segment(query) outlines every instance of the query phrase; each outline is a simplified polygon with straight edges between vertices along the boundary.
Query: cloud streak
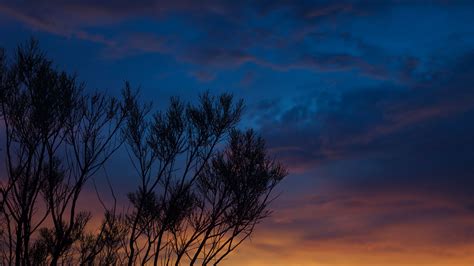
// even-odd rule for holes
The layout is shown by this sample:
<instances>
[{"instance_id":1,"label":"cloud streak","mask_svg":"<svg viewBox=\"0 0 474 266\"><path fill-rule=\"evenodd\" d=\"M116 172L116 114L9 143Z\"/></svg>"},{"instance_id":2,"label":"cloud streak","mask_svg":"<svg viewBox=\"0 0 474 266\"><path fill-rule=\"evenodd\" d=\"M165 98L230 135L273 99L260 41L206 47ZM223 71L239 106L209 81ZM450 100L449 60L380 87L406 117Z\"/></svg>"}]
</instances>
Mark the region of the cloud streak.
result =
<instances>
[{"instance_id":1,"label":"cloud streak","mask_svg":"<svg viewBox=\"0 0 474 266\"><path fill-rule=\"evenodd\" d=\"M421 143L426 135L421 135L412 139L403 137L412 130L423 132L428 131L422 125L441 125L444 121L461 116L474 109L474 89L470 71L464 66L474 64L474 59L470 53L461 57L455 65L446 66L450 72L431 80L421 79L411 87L395 88L391 89L382 87L359 89L343 93L317 93L305 96L306 101L295 100L290 108L285 108L283 102L272 102L270 106L255 107L255 113L262 114L255 119L262 125L261 131L265 133L272 143L274 152L284 158L298 171L311 169L323 162L345 159L355 156L362 157L374 152L390 154L401 147L406 147L412 145L406 141ZM445 131L439 132L426 132L433 137L443 137L450 141L450 133ZM277 116L267 116L266 112L273 113L275 110L284 110ZM417 151L418 155L424 151Z\"/></svg>"},{"instance_id":2,"label":"cloud streak","mask_svg":"<svg viewBox=\"0 0 474 266\"><path fill-rule=\"evenodd\" d=\"M246 259L246 255L254 253L259 254L261 261L249 259L249 263L262 263L270 261L277 263L293 265L303 264L320 265L365 265L369 264L398 265L443 265L447 263L451 265L465 265L473 257L469 251L472 247L474 213L463 205L453 200L426 194L372 192L368 194L361 194L353 191L342 194L333 194L303 197L283 202L266 227L261 227L259 236L237 256L229 261L230 265ZM283 232L277 236L273 232Z\"/></svg>"},{"instance_id":3,"label":"cloud streak","mask_svg":"<svg viewBox=\"0 0 474 266\"><path fill-rule=\"evenodd\" d=\"M193 64L199 66L236 68L249 63L279 71L288 71L296 69L305 69L316 72L325 72L358 71L370 77L380 79L400 79L406 69L416 67L412 60L403 66L394 66L398 60L387 54L382 54L373 58L375 47L343 31L336 34L326 34L333 31L326 27L336 19L373 15L385 10L384 5L363 6L348 2L343 4L320 3L314 4L279 1L267 4L248 2L236 3L216 1L205 1L198 4L192 1L154 1L150 0L137 2L123 1L49 1L0 2L0 13L20 22L33 29L68 38L74 38L99 44L105 47L107 57L112 58L126 57L138 54L159 53L173 56L176 60ZM342 47L356 47L354 53L319 51L308 47L318 47L319 40L313 36L320 34L320 28L324 31L323 35L336 41ZM119 28L134 22L139 18L146 21L149 25L139 36L131 32L117 36L103 33L103 27ZM171 29L172 34L157 35L156 29L170 27L168 21L172 17L181 21L182 28ZM268 25L258 25L261 20L268 20ZM256 24L250 30L245 24ZM370 56L366 53L369 47L372 51ZM261 52L262 47L266 47L266 52ZM394 67L403 69L398 70L388 69Z\"/></svg>"}]
</instances>

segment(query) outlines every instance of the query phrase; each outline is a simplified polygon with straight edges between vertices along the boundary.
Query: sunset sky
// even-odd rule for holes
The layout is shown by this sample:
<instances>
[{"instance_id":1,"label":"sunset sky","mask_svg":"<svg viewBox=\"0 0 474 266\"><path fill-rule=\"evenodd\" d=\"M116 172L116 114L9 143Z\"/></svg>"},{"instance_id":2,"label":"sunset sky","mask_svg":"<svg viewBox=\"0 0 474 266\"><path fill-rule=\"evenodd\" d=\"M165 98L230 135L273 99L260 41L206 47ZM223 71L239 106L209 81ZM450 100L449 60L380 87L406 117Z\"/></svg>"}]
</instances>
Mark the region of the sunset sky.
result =
<instances>
[{"instance_id":1,"label":"sunset sky","mask_svg":"<svg viewBox=\"0 0 474 266\"><path fill-rule=\"evenodd\" d=\"M191 101L206 89L215 94L229 92L244 100L246 107L241 126L255 128L266 139L271 155L285 163L290 173L277 189L279 197L272 205L273 215L257 227L256 234L222 265L313 265L330 266L381 265L474 265L474 1L284 1L96 0L0 0L0 46L12 53L18 44L34 36L58 67L77 74L90 90L95 89L118 95L125 80L140 88L143 98L154 102L156 108L165 107L171 95ZM136 183L124 152L119 152L108 164L111 180L123 197ZM93 202L94 196L84 196L84 202Z\"/></svg>"}]
</instances>

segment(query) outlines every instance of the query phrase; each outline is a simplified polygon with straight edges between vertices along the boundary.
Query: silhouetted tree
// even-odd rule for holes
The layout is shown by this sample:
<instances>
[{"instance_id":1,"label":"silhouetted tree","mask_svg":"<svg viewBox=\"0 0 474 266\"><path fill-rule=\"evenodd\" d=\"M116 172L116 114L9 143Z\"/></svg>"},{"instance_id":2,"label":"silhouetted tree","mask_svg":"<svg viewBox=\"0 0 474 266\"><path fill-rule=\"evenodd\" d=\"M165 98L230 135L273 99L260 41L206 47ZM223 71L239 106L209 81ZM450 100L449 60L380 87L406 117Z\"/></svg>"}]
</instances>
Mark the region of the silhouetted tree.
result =
<instances>
[{"instance_id":1,"label":"silhouetted tree","mask_svg":"<svg viewBox=\"0 0 474 266\"><path fill-rule=\"evenodd\" d=\"M88 94L74 76L58 71L38 48L37 42L32 41L19 47L12 62L8 62L4 52L0 49L0 113L5 139L5 155L6 175L0 187L0 227L2 264L31 265L79 264L84 265L141 265L218 264L252 234L255 226L271 213L268 206L272 199L271 192L287 173L283 166L269 158L263 140L253 130L243 131L236 129L243 110L243 101L235 101L229 93L216 97L204 93L196 104L186 103L173 97L166 111L151 113L152 105L141 103L138 94L126 82L121 100L98 93ZM130 206L126 212L117 212L117 201L111 184L107 179L114 201L113 208L105 208L102 224L90 233L85 229L91 217L89 212L78 211L78 200L86 184L120 146L125 141L130 161L140 182L135 190L128 195Z\"/></svg>"},{"instance_id":2,"label":"silhouetted tree","mask_svg":"<svg viewBox=\"0 0 474 266\"><path fill-rule=\"evenodd\" d=\"M166 112L155 114L151 120L147 120L150 105L141 105L136 102L130 103L131 114L124 132L131 152L133 164L141 182L136 191L128 196L135 210L127 216L131 230L128 236L128 244L127 253L128 265L149 263L167 265L172 264L188 263L192 265L198 261L203 264L218 263L251 234L256 224L269 214L267 206L270 200L270 193L278 182L287 174L284 168L267 157L264 141L252 131L240 132L235 127L240 119L242 108L242 101L234 103L231 95L225 94L217 98L204 93L197 105L185 104L174 98Z\"/></svg>"},{"instance_id":3,"label":"silhouetted tree","mask_svg":"<svg viewBox=\"0 0 474 266\"><path fill-rule=\"evenodd\" d=\"M1 189L5 235L9 251L4 253L4 262L9 264L24 265L37 264L41 261L56 265L60 259L83 234L84 228L90 217L89 213L77 211L77 201L86 181L99 169L122 142L119 132L127 114L124 106L115 99L96 93L88 96L83 90L83 84L77 82L75 77L54 69L51 63L39 49L36 41L31 41L27 45L19 47L12 63L7 65L5 56L1 56L1 87L0 100L3 122L5 128L7 179ZM43 227L45 221L51 222L52 227ZM35 239L31 237L37 232Z\"/></svg>"}]
</instances>

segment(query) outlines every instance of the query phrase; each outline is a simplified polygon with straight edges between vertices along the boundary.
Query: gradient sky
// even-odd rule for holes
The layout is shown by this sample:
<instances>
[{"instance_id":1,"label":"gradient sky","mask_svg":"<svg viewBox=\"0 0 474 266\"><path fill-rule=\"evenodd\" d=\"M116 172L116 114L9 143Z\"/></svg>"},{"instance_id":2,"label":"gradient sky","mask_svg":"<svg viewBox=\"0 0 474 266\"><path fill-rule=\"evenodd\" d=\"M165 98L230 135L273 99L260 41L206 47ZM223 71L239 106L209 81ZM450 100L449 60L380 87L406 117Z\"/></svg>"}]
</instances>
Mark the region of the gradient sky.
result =
<instances>
[{"instance_id":1,"label":"gradient sky","mask_svg":"<svg viewBox=\"0 0 474 266\"><path fill-rule=\"evenodd\" d=\"M0 45L12 52L15 46L33 36L59 67L78 74L90 89L106 90L112 94L118 94L125 79L140 87L144 98L154 101L156 108L164 106L173 94L192 101L202 91L208 90L212 93L230 92L246 101L246 111L242 126L255 128L265 137L272 153L287 165L291 173L278 189L281 195L273 205L275 211L272 217L258 227L255 236L223 265L474 265L474 5L468 1L262 1L48 0L0 0ZM109 164L114 185L126 191L134 182L124 154L117 154Z\"/></svg>"}]
</instances>

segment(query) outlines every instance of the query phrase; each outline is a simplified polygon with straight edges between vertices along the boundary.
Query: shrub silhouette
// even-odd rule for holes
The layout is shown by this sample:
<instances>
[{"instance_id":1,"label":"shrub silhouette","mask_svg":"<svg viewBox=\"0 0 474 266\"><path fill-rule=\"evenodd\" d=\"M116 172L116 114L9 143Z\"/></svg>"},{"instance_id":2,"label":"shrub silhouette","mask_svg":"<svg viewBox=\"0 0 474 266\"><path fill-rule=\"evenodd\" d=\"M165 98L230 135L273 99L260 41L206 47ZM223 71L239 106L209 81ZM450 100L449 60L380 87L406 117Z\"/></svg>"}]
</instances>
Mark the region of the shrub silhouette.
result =
<instances>
[{"instance_id":1,"label":"shrub silhouette","mask_svg":"<svg viewBox=\"0 0 474 266\"><path fill-rule=\"evenodd\" d=\"M243 102L234 100L229 93L214 97L208 93L201 95L197 104L185 103L174 97L165 111L152 113L152 104L140 102L138 93L126 82L119 99L99 92L87 93L76 77L54 68L52 63L38 47L38 43L33 40L19 47L10 63L4 52L0 50L0 114L4 130L6 176L2 181L0 193L2 265L31 265L83 264L90 265L140 265L218 264L252 234L256 225L270 214L271 192L287 173L284 167L268 157L263 139L252 130L242 131L237 129L243 108ZM105 207L103 220L96 230L89 232L85 229L91 217L90 212L80 211L78 200L85 186L124 143L139 182L135 190L128 194L129 208L119 213L112 185L109 181L115 204L110 208Z\"/></svg>"}]
</instances>

